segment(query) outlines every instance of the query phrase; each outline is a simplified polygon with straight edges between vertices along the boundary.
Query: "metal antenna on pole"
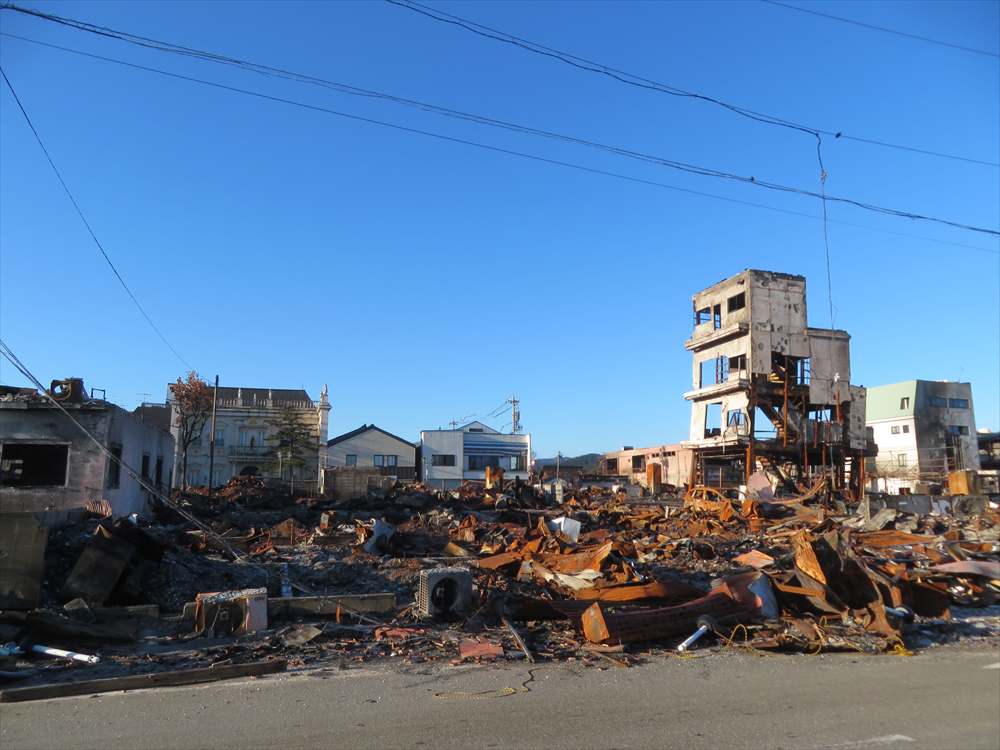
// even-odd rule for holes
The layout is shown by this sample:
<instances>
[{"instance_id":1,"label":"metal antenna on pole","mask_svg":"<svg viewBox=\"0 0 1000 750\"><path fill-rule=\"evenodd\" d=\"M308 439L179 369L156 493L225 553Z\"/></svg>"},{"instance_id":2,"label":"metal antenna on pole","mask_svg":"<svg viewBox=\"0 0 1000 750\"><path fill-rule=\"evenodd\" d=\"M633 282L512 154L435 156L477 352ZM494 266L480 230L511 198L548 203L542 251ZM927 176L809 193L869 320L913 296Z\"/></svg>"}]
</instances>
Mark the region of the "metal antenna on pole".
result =
<instances>
[{"instance_id":1,"label":"metal antenna on pole","mask_svg":"<svg viewBox=\"0 0 1000 750\"><path fill-rule=\"evenodd\" d=\"M511 416L512 423L511 424L512 434L519 434L522 428L520 421L519 399L515 396L513 396L506 402L511 405L512 409Z\"/></svg>"}]
</instances>

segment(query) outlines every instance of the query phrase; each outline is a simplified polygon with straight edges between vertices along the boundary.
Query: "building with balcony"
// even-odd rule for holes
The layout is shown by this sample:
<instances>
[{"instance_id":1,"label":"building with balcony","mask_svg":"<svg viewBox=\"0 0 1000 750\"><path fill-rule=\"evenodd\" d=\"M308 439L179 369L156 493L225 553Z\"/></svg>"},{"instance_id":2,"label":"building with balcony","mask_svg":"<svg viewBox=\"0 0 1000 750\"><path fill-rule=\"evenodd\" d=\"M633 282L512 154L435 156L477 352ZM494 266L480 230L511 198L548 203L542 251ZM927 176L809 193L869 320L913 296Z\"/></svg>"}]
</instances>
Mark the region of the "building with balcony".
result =
<instances>
[{"instance_id":1,"label":"building with balcony","mask_svg":"<svg viewBox=\"0 0 1000 750\"><path fill-rule=\"evenodd\" d=\"M456 429L448 430L427 430L421 432L420 454L419 465L422 481L433 488L454 489L466 481L485 481L485 471L488 466L503 468L505 479L519 478L524 481L528 480L530 472L531 434L503 434L477 420Z\"/></svg>"},{"instance_id":2,"label":"building with balcony","mask_svg":"<svg viewBox=\"0 0 1000 750\"><path fill-rule=\"evenodd\" d=\"M186 485L201 486L210 484L209 469L212 441L214 437L214 464L211 486L220 486L237 475L253 475L295 483L296 488L317 489L319 478L326 463L327 434L330 407L326 385L322 388L320 401L313 401L305 390L291 389L220 387L217 396L215 434L211 435L211 418L207 421L200 437L189 447ZM311 435L310 443L304 452L304 466L289 465L288 451L278 444L275 434L279 430L278 422L293 414ZM176 407L168 384L167 406L171 409L171 430L178 442L174 483L181 487L181 461Z\"/></svg>"},{"instance_id":3,"label":"building with balcony","mask_svg":"<svg viewBox=\"0 0 1000 750\"><path fill-rule=\"evenodd\" d=\"M351 467L362 467L375 469L382 475L393 476L400 480L412 480L416 478L415 460L416 446L409 442L372 424L363 424L361 427L331 439L327 443L327 459L326 466L330 468Z\"/></svg>"},{"instance_id":4,"label":"building with balcony","mask_svg":"<svg viewBox=\"0 0 1000 750\"><path fill-rule=\"evenodd\" d=\"M980 453L974 415L971 384L945 381L910 380L868 388L867 421L878 449L878 455L869 461L870 482L873 489L893 493L905 491L923 494L935 492L947 485L949 472L960 470L980 470Z\"/></svg>"},{"instance_id":5,"label":"building with balcony","mask_svg":"<svg viewBox=\"0 0 1000 750\"><path fill-rule=\"evenodd\" d=\"M864 471L861 457L874 447L868 443L865 420L865 389L851 384L848 332L807 326L806 278L796 275L749 269L693 295L693 334L684 346L692 355L692 390L684 394L692 405L689 440L682 444L696 452L693 482L731 488L743 483L757 470L764 470L777 482L810 481L821 476L828 477L830 489L849 489L859 495Z\"/></svg>"}]
</instances>

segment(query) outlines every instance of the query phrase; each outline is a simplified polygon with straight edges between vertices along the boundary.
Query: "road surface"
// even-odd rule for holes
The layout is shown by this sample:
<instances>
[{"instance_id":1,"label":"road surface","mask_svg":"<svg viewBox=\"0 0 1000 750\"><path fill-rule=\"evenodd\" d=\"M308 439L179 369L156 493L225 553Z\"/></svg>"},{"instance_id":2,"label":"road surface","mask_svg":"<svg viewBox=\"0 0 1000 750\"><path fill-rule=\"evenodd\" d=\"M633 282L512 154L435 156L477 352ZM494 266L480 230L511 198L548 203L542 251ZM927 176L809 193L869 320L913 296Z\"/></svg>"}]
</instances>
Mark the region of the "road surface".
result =
<instances>
[{"instance_id":1,"label":"road surface","mask_svg":"<svg viewBox=\"0 0 1000 750\"><path fill-rule=\"evenodd\" d=\"M0 745L4 750L70 748L214 748L422 748L426 750L524 748L820 748L898 750L1000 748L1000 650L937 648L913 657L845 655L779 656L727 653L662 660L629 669L610 666L605 670L571 664L539 666L530 675L525 664L473 667L411 665L288 674L198 686L137 691L16 704L0 704ZM503 696L504 688L517 689L516 694Z\"/></svg>"}]
</instances>

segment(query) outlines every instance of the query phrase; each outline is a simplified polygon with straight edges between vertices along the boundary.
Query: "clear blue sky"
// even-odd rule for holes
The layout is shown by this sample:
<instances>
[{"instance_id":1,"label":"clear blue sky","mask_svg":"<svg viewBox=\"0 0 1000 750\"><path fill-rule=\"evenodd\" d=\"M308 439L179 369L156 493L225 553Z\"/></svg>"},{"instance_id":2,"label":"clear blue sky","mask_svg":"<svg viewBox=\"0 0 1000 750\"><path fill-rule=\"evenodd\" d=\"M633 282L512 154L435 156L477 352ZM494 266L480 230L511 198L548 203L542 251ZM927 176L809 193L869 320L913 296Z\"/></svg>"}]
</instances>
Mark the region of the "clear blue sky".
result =
<instances>
[{"instance_id":1,"label":"clear blue sky","mask_svg":"<svg viewBox=\"0 0 1000 750\"><path fill-rule=\"evenodd\" d=\"M690 294L749 266L806 275L811 324L829 326L821 221L574 171L216 90L1 37L3 66L105 248L168 339L201 374L232 386L331 388L331 436L370 421L405 437L492 408L514 393L540 456L678 441L688 434ZM32 3L48 12L429 102L808 189L819 185L814 142L807 134L755 123L704 103L635 89L382 3L80 3ZM441 9L663 82L825 129L1000 162L1000 61L750 1L707 3L433 3ZM166 384L185 370L134 309L100 257L5 89L0 94L0 334L41 379L80 375L124 406L163 398ZM833 205L830 218L871 228L829 224L836 324L852 334L853 382L870 385L916 378L971 380L978 426L1000 428L1000 263L996 238ZM678 172L586 149L134 47L2 11L3 31L436 132L818 216L818 200ZM998 169L828 138L828 192L995 229L1000 223ZM832 2L808 7L963 45L998 51L1000 5L986 2ZM3 361L0 382L24 381Z\"/></svg>"}]
</instances>

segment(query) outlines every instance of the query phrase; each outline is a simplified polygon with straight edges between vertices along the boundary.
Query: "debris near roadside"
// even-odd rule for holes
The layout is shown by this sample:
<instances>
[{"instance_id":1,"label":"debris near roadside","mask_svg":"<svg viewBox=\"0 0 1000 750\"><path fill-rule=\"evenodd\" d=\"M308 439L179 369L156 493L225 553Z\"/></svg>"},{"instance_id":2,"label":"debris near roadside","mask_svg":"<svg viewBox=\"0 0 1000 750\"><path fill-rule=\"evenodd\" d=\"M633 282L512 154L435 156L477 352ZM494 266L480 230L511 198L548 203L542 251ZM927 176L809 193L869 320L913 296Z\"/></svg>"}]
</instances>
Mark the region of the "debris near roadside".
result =
<instances>
[{"instance_id":1,"label":"debris near roadside","mask_svg":"<svg viewBox=\"0 0 1000 750\"><path fill-rule=\"evenodd\" d=\"M849 510L819 483L787 498L733 499L707 487L648 499L598 488L566 493L558 506L521 483L438 492L417 485L382 487L351 501L284 496L255 477L240 477L213 494L199 491L182 496L204 524L202 529L166 512L157 520L92 518L49 531L39 608L0 611L0 679L26 685L186 672L175 679L203 679L202 670L226 666L235 674L324 666L342 669L375 659L402 658L414 663L574 660L603 667L621 667L658 655L685 654L708 643L767 651L850 651L874 653L928 646L972 636L1000 641L996 603L1000 588L1000 515L992 506L972 515L914 515L889 508ZM985 607L983 617L969 616L969 607ZM128 685L166 684L152 677Z\"/></svg>"}]
</instances>

